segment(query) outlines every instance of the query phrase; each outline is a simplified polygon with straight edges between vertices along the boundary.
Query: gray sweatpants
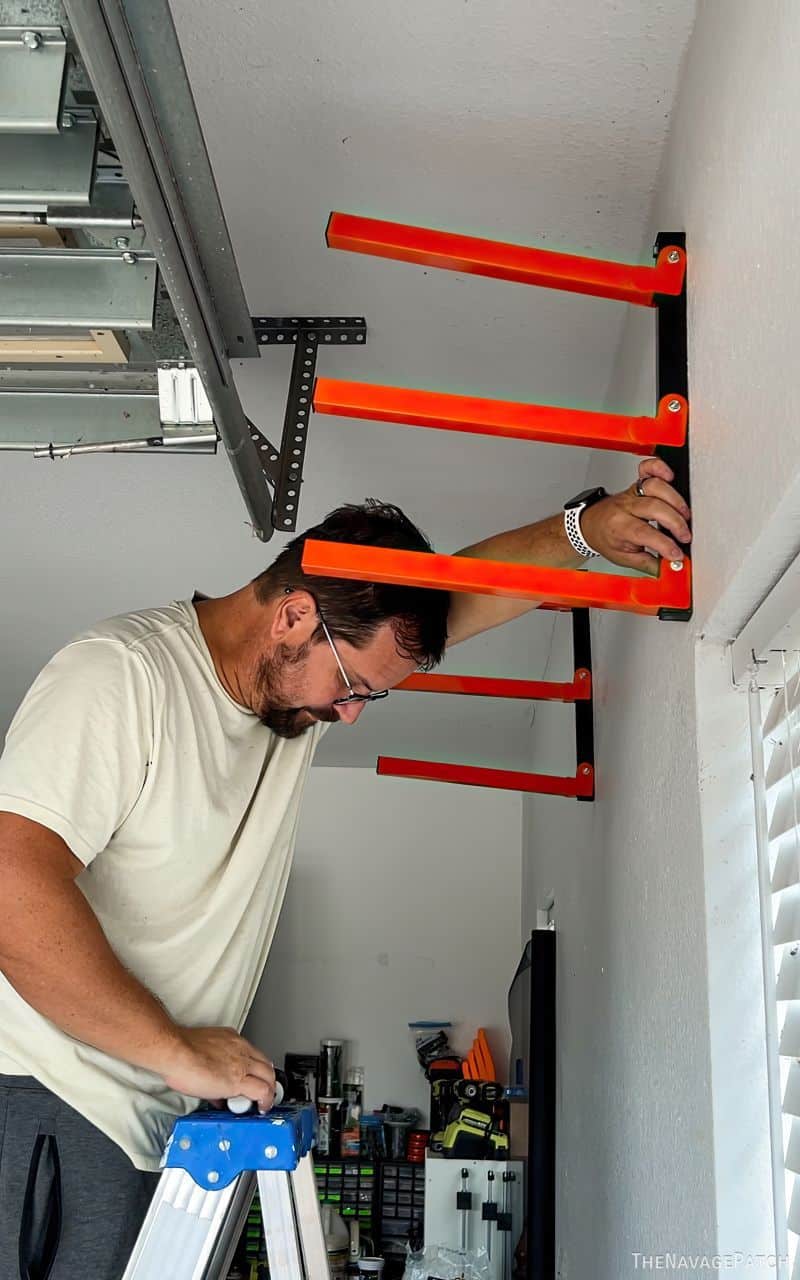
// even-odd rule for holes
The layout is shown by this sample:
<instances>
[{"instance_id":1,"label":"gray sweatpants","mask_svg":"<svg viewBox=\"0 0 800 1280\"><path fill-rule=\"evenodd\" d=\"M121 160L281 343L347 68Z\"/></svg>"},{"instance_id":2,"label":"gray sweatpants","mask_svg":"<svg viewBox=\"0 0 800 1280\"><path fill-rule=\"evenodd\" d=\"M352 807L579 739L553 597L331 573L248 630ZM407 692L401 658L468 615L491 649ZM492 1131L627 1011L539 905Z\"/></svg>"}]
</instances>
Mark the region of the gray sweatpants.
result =
<instances>
[{"instance_id":1,"label":"gray sweatpants","mask_svg":"<svg viewBox=\"0 0 800 1280\"><path fill-rule=\"evenodd\" d=\"M81 1115L31 1077L0 1076L0 1280L120 1280L159 1176L137 1170L120 1148Z\"/></svg>"}]
</instances>

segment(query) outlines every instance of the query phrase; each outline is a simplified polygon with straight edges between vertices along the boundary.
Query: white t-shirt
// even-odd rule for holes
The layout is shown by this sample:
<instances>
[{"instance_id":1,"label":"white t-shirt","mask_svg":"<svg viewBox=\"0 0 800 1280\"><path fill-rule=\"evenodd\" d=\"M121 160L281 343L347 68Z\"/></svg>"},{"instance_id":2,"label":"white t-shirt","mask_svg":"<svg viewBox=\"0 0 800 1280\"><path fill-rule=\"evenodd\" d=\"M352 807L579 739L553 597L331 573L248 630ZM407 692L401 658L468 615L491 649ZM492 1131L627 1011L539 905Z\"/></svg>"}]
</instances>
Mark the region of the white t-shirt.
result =
<instances>
[{"instance_id":1,"label":"white t-shirt","mask_svg":"<svg viewBox=\"0 0 800 1280\"><path fill-rule=\"evenodd\" d=\"M62 649L40 673L11 724L0 766L0 808L33 820L57 832L86 867L76 879L120 961L163 1003L173 1019L183 1025L243 1025L268 955L288 880L304 784L323 725L294 740L281 739L226 693L218 678L191 602L126 615L100 624ZM137 1168L155 1170L175 1117L193 1111L198 1101L169 1090L159 1076L109 1056L70 1037L26 1003L0 973L0 1074L33 1075L123 1147Z\"/></svg>"}]
</instances>

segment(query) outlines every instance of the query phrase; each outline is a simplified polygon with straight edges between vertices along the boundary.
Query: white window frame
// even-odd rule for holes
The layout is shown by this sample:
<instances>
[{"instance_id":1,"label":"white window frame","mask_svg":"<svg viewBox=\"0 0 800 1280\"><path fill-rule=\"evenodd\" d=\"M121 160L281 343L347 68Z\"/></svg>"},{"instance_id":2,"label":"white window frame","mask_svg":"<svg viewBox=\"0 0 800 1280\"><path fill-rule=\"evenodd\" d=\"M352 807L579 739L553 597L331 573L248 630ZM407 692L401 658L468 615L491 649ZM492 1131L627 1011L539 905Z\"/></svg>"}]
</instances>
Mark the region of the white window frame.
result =
<instances>
[{"instance_id":1,"label":"white window frame","mask_svg":"<svg viewBox=\"0 0 800 1280\"><path fill-rule=\"evenodd\" d=\"M763 740L767 698L784 685L789 654L793 679L800 665L800 555L792 562L730 646L733 683L748 694L755 811L755 829L760 913L767 1086L768 1090L776 1269L777 1280L788 1280L791 1274L787 1214L787 1170L785 1161L779 1045L780 1041L779 1014L775 975L775 946L773 932L774 905Z\"/></svg>"}]
</instances>

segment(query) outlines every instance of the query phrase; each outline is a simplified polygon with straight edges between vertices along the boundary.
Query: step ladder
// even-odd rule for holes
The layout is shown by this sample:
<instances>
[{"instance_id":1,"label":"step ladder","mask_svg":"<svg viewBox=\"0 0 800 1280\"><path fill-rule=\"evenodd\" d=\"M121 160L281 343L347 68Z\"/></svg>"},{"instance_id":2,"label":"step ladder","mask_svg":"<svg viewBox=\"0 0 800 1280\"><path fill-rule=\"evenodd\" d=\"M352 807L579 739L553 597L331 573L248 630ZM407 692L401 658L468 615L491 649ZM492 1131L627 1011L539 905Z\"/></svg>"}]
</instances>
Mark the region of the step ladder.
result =
<instances>
[{"instance_id":1,"label":"step ladder","mask_svg":"<svg viewBox=\"0 0 800 1280\"><path fill-rule=\"evenodd\" d=\"M309 1105L278 1107L266 1116L250 1115L236 1116L227 1111L202 1111L176 1122L162 1160L162 1175L122 1280L224 1280L258 1187L271 1280L329 1280L329 1269L311 1157L315 1128L315 1109Z\"/></svg>"}]
</instances>

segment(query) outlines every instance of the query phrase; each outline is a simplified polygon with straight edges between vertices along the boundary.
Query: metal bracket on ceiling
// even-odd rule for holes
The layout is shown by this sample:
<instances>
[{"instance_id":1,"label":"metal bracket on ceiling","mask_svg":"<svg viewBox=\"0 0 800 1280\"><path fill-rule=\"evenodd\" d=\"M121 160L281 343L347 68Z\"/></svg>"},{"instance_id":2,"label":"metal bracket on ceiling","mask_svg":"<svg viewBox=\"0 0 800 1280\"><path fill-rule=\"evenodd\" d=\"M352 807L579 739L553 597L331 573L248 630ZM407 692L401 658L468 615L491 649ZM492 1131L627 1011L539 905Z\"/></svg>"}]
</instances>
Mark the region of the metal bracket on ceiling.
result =
<instances>
[{"instance_id":1,"label":"metal bracket on ceiling","mask_svg":"<svg viewBox=\"0 0 800 1280\"><path fill-rule=\"evenodd\" d=\"M86 380L86 369L65 366L0 367L0 451L32 452L35 458L66 458L95 453L178 451L189 453L216 453L218 440L212 409L196 367L180 362L162 362L157 369L130 365L100 368Z\"/></svg>"},{"instance_id":2,"label":"metal bracket on ceiling","mask_svg":"<svg viewBox=\"0 0 800 1280\"><path fill-rule=\"evenodd\" d=\"M280 450L276 451L250 422L250 433L265 467L268 461L277 472L272 511L272 526L278 531L291 532L296 529L304 462L312 403L317 354L321 346L331 348L367 342L367 329L365 317L299 317L293 318L271 317L256 317L251 320L258 345L292 345L294 349Z\"/></svg>"},{"instance_id":3,"label":"metal bracket on ceiling","mask_svg":"<svg viewBox=\"0 0 800 1280\"><path fill-rule=\"evenodd\" d=\"M119 162L118 167L128 182L183 335L186 354L197 369L212 408L215 423L242 491L254 534L266 542L272 535L270 469L256 450L230 368L230 357L258 356L241 285L167 0L63 0L68 26Z\"/></svg>"},{"instance_id":4,"label":"metal bracket on ceiling","mask_svg":"<svg viewBox=\"0 0 800 1280\"><path fill-rule=\"evenodd\" d=\"M0 132L35 134L58 134L64 93L67 52L67 41L61 26L5 26L0 29Z\"/></svg>"}]
</instances>

